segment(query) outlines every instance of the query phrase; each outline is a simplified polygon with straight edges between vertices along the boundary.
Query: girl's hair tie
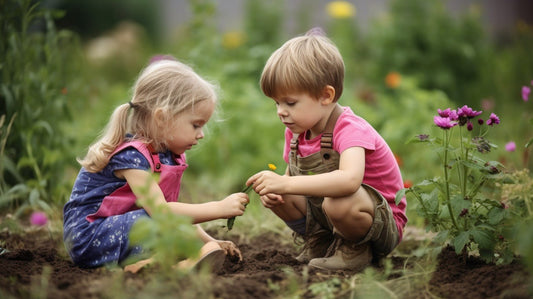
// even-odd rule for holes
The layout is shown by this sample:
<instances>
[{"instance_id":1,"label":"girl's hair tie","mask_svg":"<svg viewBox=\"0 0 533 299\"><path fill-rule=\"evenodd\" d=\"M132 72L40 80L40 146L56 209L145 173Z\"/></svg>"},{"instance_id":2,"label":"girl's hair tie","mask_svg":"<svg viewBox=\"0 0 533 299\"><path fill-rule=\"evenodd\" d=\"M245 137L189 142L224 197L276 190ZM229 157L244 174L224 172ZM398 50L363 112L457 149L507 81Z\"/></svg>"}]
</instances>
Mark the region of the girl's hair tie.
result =
<instances>
[{"instance_id":1,"label":"girl's hair tie","mask_svg":"<svg viewBox=\"0 0 533 299\"><path fill-rule=\"evenodd\" d=\"M136 108L137 106L130 101L128 103L131 109L132 108Z\"/></svg>"}]
</instances>

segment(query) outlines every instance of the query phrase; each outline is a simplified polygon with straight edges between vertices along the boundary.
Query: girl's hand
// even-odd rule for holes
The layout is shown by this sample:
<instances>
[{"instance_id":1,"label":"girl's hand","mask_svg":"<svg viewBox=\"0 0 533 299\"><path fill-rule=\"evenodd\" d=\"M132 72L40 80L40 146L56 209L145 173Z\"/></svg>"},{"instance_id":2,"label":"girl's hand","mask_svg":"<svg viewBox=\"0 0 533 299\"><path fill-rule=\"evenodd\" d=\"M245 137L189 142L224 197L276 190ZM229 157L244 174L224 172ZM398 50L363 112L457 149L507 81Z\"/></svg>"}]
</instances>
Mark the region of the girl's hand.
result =
<instances>
[{"instance_id":1,"label":"girl's hand","mask_svg":"<svg viewBox=\"0 0 533 299\"><path fill-rule=\"evenodd\" d=\"M239 259L239 261L242 261L243 259L241 251L238 248L232 241L225 241L217 240L218 245L223 249L226 254L226 255L233 256L237 256Z\"/></svg>"},{"instance_id":2,"label":"girl's hand","mask_svg":"<svg viewBox=\"0 0 533 299\"><path fill-rule=\"evenodd\" d=\"M270 193L279 194L285 194L285 182L287 178L284 176L279 175L271 171L262 171L252 176L247 180L246 185L252 185L252 187L256 193L262 196Z\"/></svg>"},{"instance_id":3,"label":"girl's hand","mask_svg":"<svg viewBox=\"0 0 533 299\"><path fill-rule=\"evenodd\" d=\"M222 206L221 211L222 213L221 218L230 218L235 216L239 216L243 215L246 206L249 202L249 196L245 193L235 193L228 196L222 200L220 202Z\"/></svg>"},{"instance_id":4,"label":"girl's hand","mask_svg":"<svg viewBox=\"0 0 533 299\"><path fill-rule=\"evenodd\" d=\"M270 209L280 205L284 204L285 202L282 196L277 194L269 193L267 194L259 197L263 206Z\"/></svg>"}]
</instances>

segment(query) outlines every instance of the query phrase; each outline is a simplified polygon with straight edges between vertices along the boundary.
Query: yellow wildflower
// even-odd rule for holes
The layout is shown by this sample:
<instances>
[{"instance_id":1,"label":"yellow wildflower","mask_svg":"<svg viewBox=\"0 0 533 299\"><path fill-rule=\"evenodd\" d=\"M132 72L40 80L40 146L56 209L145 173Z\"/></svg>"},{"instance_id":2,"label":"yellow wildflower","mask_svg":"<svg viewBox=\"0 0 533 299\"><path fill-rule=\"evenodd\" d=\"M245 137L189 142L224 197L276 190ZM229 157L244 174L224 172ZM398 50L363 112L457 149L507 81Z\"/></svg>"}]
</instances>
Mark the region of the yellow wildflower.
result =
<instances>
[{"instance_id":1,"label":"yellow wildflower","mask_svg":"<svg viewBox=\"0 0 533 299\"><path fill-rule=\"evenodd\" d=\"M398 87L400 85L401 81L401 76L399 73L395 72L389 72L385 78L385 82L388 87L393 89Z\"/></svg>"},{"instance_id":2,"label":"yellow wildflower","mask_svg":"<svg viewBox=\"0 0 533 299\"><path fill-rule=\"evenodd\" d=\"M274 171L278 168L273 164L269 163L268 166L270 170Z\"/></svg>"},{"instance_id":3,"label":"yellow wildflower","mask_svg":"<svg viewBox=\"0 0 533 299\"><path fill-rule=\"evenodd\" d=\"M229 31L223 35L222 42L222 46L227 49L235 49L241 46L244 42L244 34L241 32L233 31Z\"/></svg>"},{"instance_id":4,"label":"yellow wildflower","mask_svg":"<svg viewBox=\"0 0 533 299\"><path fill-rule=\"evenodd\" d=\"M330 16L336 19L342 19L349 18L355 16L356 10L355 6L349 2L347 1L333 1L327 4L327 11Z\"/></svg>"}]
</instances>

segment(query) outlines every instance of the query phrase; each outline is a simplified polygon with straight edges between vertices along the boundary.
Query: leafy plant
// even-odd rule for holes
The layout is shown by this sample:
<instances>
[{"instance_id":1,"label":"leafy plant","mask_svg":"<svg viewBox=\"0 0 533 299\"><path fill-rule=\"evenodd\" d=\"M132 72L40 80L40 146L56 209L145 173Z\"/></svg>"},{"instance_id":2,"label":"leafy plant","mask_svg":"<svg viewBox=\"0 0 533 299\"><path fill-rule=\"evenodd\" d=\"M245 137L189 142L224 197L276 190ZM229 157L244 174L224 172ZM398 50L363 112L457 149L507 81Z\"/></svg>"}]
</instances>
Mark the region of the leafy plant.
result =
<instances>
[{"instance_id":1,"label":"leafy plant","mask_svg":"<svg viewBox=\"0 0 533 299\"><path fill-rule=\"evenodd\" d=\"M74 82L78 64L73 61L80 58L80 47L76 35L70 32L56 30L54 19L62 16L61 12L44 9L30 0L4 0L0 14L0 56L4 57L0 65L0 110L5 116L5 121L2 125L2 149L0 159L0 208L14 208L36 206L46 208L51 201L62 201L67 190L62 183L66 165L75 159L69 159L69 150L72 140L64 137L62 127L65 122L72 119L70 108L70 88L75 86Z\"/></svg>"},{"instance_id":2,"label":"leafy plant","mask_svg":"<svg viewBox=\"0 0 533 299\"><path fill-rule=\"evenodd\" d=\"M506 222L511 218L510 210L492 192L491 183L501 179L501 164L495 161L485 161L475 153L486 153L496 146L488 141L485 137L491 127L500 123L498 116L492 113L486 121L479 118L476 122L477 129L475 134L473 120L480 115L483 111L475 111L466 105L456 110L447 109L443 110L438 109L439 115L434 117L434 122L442 131L442 138L425 135L419 135L411 141L426 143L435 146L434 152L438 154L442 163L442 177L425 180L409 188L400 190L397 194L397 202L406 194L414 197L417 201L417 213L424 218L427 224L427 229L438 233L436 237L438 243L450 240L450 245L454 248L457 254L478 251L482 258L487 261L508 262L514 258L509 245L503 237Z\"/></svg>"},{"instance_id":3,"label":"leafy plant","mask_svg":"<svg viewBox=\"0 0 533 299\"><path fill-rule=\"evenodd\" d=\"M155 206L151 198L146 197L141 199L153 212L150 217L145 217L138 220L133 225L129 236L132 244L141 246L146 253L153 256L155 262L163 268L164 272L169 273L173 267L181 260L192 257L198 256L200 249L203 245L197 233L197 229L192 223L190 217L174 214L164 205ZM140 190L140 194L149 194L149 181L147 185Z\"/></svg>"}]
</instances>

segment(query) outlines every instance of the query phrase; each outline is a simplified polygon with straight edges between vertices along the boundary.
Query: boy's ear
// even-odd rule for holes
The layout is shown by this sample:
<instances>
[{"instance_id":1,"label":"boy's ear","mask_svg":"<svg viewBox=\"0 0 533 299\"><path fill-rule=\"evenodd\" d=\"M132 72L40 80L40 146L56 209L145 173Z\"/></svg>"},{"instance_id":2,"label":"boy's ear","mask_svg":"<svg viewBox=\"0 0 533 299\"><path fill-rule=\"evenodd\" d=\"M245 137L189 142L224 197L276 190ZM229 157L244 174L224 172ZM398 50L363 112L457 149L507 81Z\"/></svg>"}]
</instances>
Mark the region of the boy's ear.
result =
<instances>
[{"instance_id":1,"label":"boy's ear","mask_svg":"<svg viewBox=\"0 0 533 299\"><path fill-rule=\"evenodd\" d=\"M322 93L320 100L323 105L326 105L330 104L334 102L335 94L335 89L330 85L326 85L323 90Z\"/></svg>"}]
</instances>

